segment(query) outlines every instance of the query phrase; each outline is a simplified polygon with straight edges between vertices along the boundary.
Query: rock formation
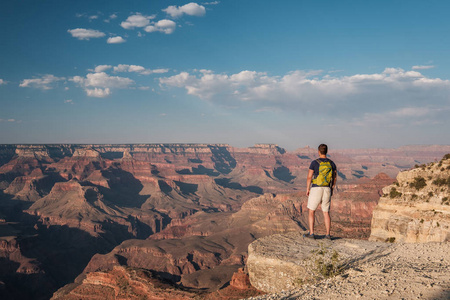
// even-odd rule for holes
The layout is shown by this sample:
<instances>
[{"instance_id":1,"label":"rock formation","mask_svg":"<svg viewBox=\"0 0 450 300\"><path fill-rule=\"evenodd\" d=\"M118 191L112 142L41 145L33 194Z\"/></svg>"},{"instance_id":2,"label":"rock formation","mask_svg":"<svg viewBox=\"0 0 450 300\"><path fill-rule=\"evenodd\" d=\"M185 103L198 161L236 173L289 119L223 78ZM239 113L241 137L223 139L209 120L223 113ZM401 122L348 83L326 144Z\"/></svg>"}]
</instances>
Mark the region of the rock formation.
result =
<instances>
[{"instance_id":1,"label":"rock formation","mask_svg":"<svg viewBox=\"0 0 450 300\"><path fill-rule=\"evenodd\" d=\"M448 270L450 266L450 243L424 243L420 244L406 243L389 243L344 239L340 239L329 242L317 240L304 240L296 233L270 236L256 241L249 246L248 268L251 284L271 293L261 296L249 298L253 300L274 299L406 299L438 299L445 300L450 298L450 283L448 275ZM321 266L319 258L333 251L337 252L339 260L343 267L338 275L319 280L314 280L313 275L324 268L316 269L317 265Z\"/></svg>"},{"instance_id":2,"label":"rock formation","mask_svg":"<svg viewBox=\"0 0 450 300\"><path fill-rule=\"evenodd\" d=\"M52 298L53 300L60 299L68 300L89 299L107 300L118 299L163 299L186 300L191 299L198 294L178 289L176 289L171 285L163 282L156 273L143 269L138 269L116 266L110 270L98 272L90 273L78 279L79 283L72 284L56 292Z\"/></svg>"},{"instance_id":3,"label":"rock formation","mask_svg":"<svg viewBox=\"0 0 450 300\"><path fill-rule=\"evenodd\" d=\"M343 264L348 263L352 260L361 260L370 255L375 255L386 249L388 245L384 243L369 242L361 240L337 239L330 241L324 239L320 240L314 240L303 237L301 233L296 232L282 235L274 235L259 239L249 245L249 256L247 261L247 265L250 281L253 286L258 289L270 293L279 292L283 290L292 289L299 287L308 282L313 282L316 277L321 275L315 271L317 260L321 258L327 252L337 251L339 260L336 264ZM319 253L316 258L314 253Z\"/></svg>"},{"instance_id":4,"label":"rock formation","mask_svg":"<svg viewBox=\"0 0 450 300\"><path fill-rule=\"evenodd\" d=\"M419 166L411 170L402 172L397 175L397 181L393 184L383 188L383 195L380 200L373 213L370 239L372 240L420 243L450 241L450 155L446 155L441 161L425 165Z\"/></svg>"},{"instance_id":5,"label":"rock formation","mask_svg":"<svg viewBox=\"0 0 450 300\"><path fill-rule=\"evenodd\" d=\"M0 251L0 262L9 273L0 273L0 296L28 298L33 295L46 299L57 289L74 280L76 276L93 271L105 272L115 266L141 267L142 263L152 270L165 273L172 283L185 285L194 288L206 288L218 297L234 272L243 265L247 258L247 245L260 237L271 234L302 230L306 225L304 189L309 162L317 156L317 150L309 147L290 152L276 145L260 144L247 148L237 148L224 144L162 144L76 145L63 144L59 145L0 145L0 243L10 250ZM398 172L413 165L432 161L450 151L450 147L409 147L395 149L339 150L329 153L339 167L339 186L332 204L333 231L341 236L367 238L373 209L377 202L381 187L390 184ZM162 259L160 266L141 258L147 252ZM319 212L317 223L319 232L324 228ZM230 285L230 294L238 292ZM159 246L166 251L161 254Z\"/></svg>"}]
</instances>

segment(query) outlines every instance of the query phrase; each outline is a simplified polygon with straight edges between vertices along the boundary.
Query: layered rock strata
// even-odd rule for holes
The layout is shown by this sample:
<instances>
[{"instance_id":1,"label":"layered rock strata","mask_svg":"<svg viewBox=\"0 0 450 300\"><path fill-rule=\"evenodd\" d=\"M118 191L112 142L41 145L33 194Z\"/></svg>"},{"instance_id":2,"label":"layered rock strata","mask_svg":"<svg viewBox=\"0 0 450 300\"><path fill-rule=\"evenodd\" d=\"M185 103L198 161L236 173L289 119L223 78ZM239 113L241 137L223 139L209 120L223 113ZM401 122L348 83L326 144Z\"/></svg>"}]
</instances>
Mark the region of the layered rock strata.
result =
<instances>
[{"instance_id":1,"label":"layered rock strata","mask_svg":"<svg viewBox=\"0 0 450 300\"><path fill-rule=\"evenodd\" d=\"M442 161L419 166L411 170L399 173L397 177L397 182L387 187L383 188L383 194L373 212L370 240L422 243L425 242L441 242L450 240L450 158L448 154Z\"/></svg>"}]
</instances>

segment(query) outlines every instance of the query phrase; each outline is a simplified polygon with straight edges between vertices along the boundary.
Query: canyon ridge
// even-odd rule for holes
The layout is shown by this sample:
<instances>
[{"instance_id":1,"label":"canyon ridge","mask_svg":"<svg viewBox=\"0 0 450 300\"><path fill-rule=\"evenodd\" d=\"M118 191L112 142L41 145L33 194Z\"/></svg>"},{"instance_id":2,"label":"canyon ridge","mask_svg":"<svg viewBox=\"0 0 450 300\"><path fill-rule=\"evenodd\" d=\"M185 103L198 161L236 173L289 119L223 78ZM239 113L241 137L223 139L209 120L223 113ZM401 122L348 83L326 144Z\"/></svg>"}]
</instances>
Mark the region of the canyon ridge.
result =
<instances>
[{"instance_id":1,"label":"canyon ridge","mask_svg":"<svg viewBox=\"0 0 450 300\"><path fill-rule=\"evenodd\" d=\"M248 257L248 245L260 238L274 234L305 231L307 226L306 203L306 176L310 162L317 157L317 149L308 147L288 151L274 144L260 144L247 148L237 148L224 144L141 144L103 145L0 145L0 297L4 299L76 299L101 294L108 298L138 298L143 295L163 298L186 299L199 296L208 299L235 299L257 295L261 292L251 287L243 269ZM387 238L403 239L404 234L393 236L383 231L387 223L402 229L411 216L407 214L392 221L388 210L395 210L398 201L389 197L393 189L411 198L423 198L430 193L437 196L439 191L424 172L439 168L438 161L450 151L450 146L407 146L395 149L353 149L331 150L329 156L338 165L338 187L332 202L333 234L343 238L383 240ZM420 233L435 227L437 221L424 217L404 239L425 238ZM420 169L410 178L396 177L399 172L416 166ZM416 177L423 177L427 187L413 192ZM375 209L374 218L379 226L371 232L372 214L381 197L381 206ZM318 215L318 233L324 230L321 219Z\"/></svg>"}]
</instances>

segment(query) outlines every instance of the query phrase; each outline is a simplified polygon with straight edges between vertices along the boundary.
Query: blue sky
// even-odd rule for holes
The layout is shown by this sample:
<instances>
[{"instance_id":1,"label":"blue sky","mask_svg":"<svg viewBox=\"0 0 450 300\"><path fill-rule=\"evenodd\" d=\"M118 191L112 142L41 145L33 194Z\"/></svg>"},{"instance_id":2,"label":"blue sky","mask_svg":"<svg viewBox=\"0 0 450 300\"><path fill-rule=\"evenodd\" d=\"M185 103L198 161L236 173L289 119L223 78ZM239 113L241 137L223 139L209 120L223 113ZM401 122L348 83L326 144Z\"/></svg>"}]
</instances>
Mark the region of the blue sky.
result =
<instances>
[{"instance_id":1,"label":"blue sky","mask_svg":"<svg viewBox=\"0 0 450 300\"><path fill-rule=\"evenodd\" d=\"M450 144L450 78L450 32L450 1L301 1L229 0L225 1L75 0L2 0L0 7L0 143L227 143L237 147L251 146L255 143L276 143L290 150L324 142L335 148L381 148L415 144Z\"/></svg>"}]
</instances>

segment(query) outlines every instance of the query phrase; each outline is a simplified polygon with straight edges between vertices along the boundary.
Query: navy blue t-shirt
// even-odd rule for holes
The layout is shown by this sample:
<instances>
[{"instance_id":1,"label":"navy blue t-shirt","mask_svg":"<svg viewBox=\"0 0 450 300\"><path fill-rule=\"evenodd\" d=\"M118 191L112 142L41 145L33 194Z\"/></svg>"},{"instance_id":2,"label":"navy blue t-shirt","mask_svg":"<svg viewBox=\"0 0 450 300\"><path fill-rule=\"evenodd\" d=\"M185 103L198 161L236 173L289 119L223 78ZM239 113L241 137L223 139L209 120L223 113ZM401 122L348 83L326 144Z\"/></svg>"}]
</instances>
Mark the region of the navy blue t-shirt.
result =
<instances>
[{"instance_id":1,"label":"navy blue t-shirt","mask_svg":"<svg viewBox=\"0 0 450 300\"><path fill-rule=\"evenodd\" d=\"M310 170L314 170L313 179L317 178L317 177L319 173L319 163L317 160L313 160L311 163L309 168ZM318 158L319 161L324 162L329 161L331 165L332 169L332 173L336 171L336 167L335 163L331 160L327 158ZM312 183L312 187L317 187L317 185L313 184ZM330 186L332 183L333 182L330 182Z\"/></svg>"}]
</instances>

